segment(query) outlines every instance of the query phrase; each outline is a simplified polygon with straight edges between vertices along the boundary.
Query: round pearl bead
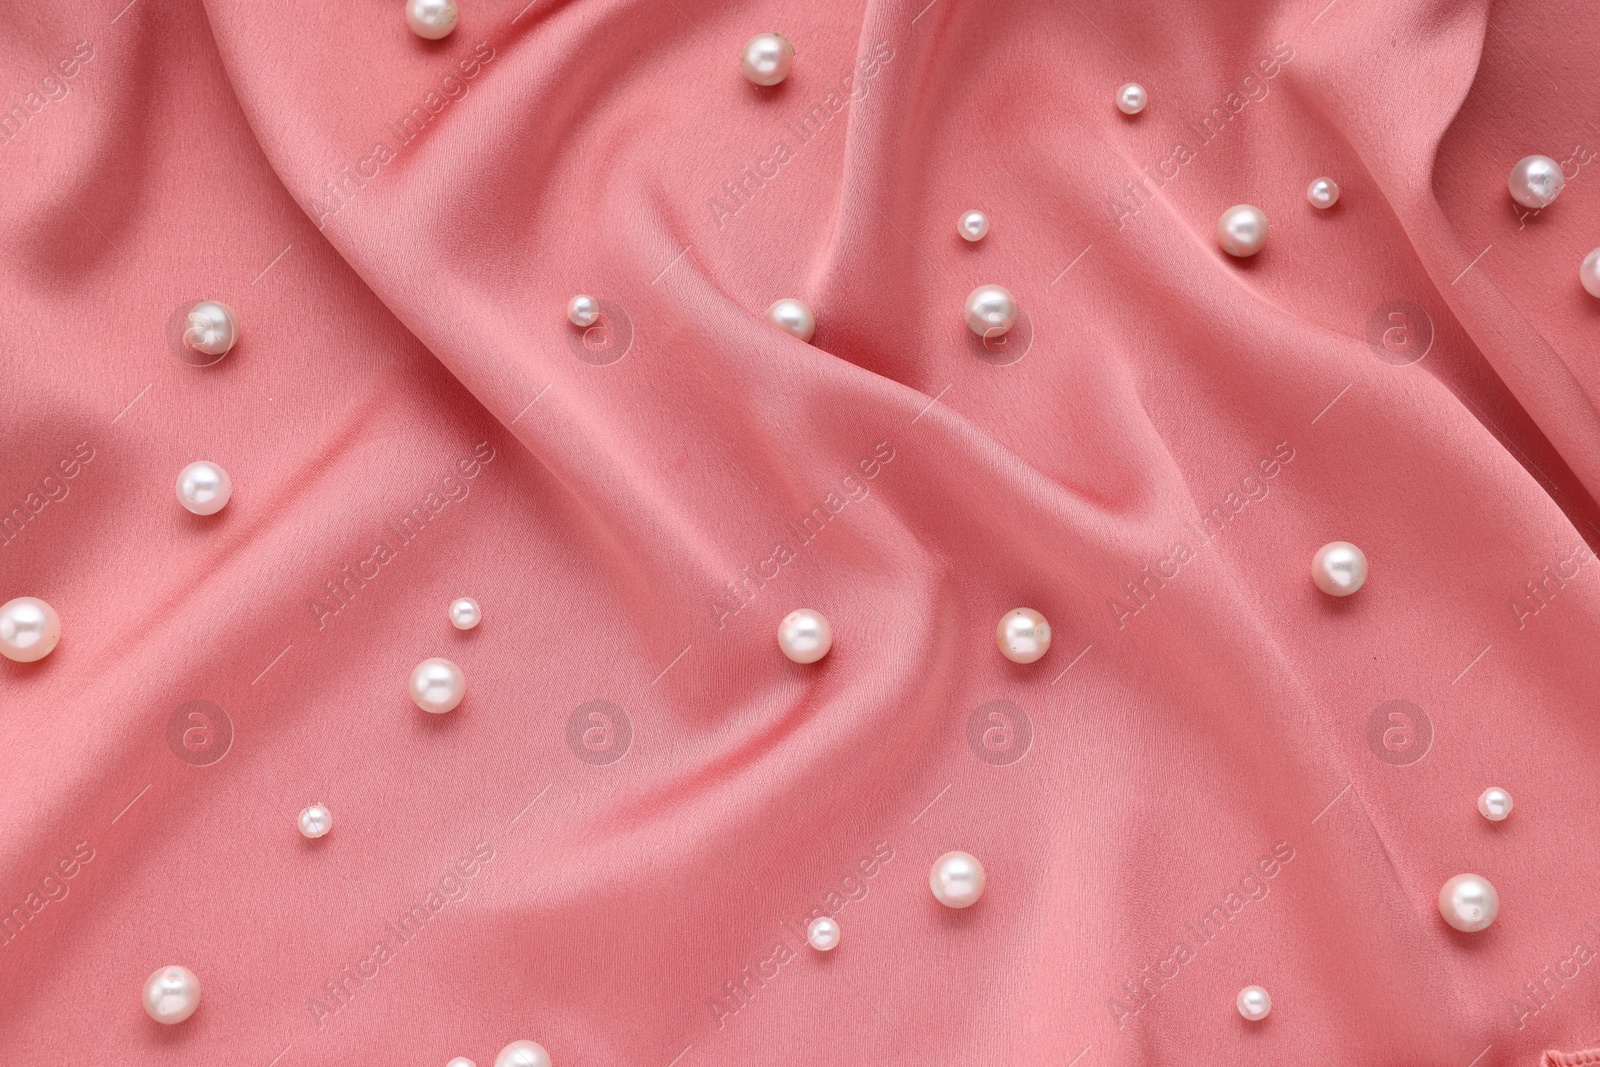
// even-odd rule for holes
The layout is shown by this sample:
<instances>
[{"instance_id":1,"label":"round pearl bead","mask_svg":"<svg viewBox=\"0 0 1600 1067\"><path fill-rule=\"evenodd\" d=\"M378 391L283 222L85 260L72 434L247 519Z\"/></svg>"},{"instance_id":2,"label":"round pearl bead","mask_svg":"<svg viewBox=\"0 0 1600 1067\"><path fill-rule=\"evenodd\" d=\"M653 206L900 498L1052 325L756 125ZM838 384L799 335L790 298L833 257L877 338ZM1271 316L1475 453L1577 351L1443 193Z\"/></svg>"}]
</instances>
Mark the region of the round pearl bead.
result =
<instances>
[{"instance_id":1,"label":"round pearl bead","mask_svg":"<svg viewBox=\"0 0 1600 1067\"><path fill-rule=\"evenodd\" d=\"M541 1045L529 1040L512 1041L500 1051L495 1060L495 1067L551 1067L552 1061L547 1051Z\"/></svg>"},{"instance_id":2,"label":"round pearl bead","mask_svg":"<svg viewBox=\"0 0 1600 1067\"><path fill-rule=\"evenodd\" d=\"M1143 111L1148 103L1148 93L1141 84L1129 82L1119 88L1116 98L1117 107L1123 114L1134 115Z\"/></svg>"},{"instance_id":3,"label":"round pearl bead","mask_svg":"<svg viewBox=\"0 0 1600 1067\"><path fill-rule=\"evenodd\" d=\"M980 860L967 852L953 851L940 856L935 862L930 872L930 886L933 894L940 903L954 909L963 909L971 906L977 902L985 889L986 875Z\"/></svg>"},{"instance_id":4,"label":"round pearl bead","mask_svg":"<svg viewBox=\"0 0 1600 1067\"><path fill-rule=\"evenodd\" d=\"M1586 291L1592 296L1600 299L1600 247L1589 253L1584 259L1580 267L1580 281Z\"/></svg>"},{"instance_id":5,"label":"round pearl bead","mask_svg":"<svg viewBox=\"0 0 1600 1067\"><path fill-rule=\"evenodd\" d=\"M1508 188L1513 199L1523 206L1532 209L1541 209L1553 203L1564 188L1565 180L1560 164L1549 157L1541 155L1531 155L1520 160L1511 171L1508 180Z\"/></svg>"},{"instance_id":6,"label":"round pearl bead","mask_svg":"<svg viewBox=\"0 0 1600 1067\"><path fill-rule=\"evenodd\" d=\"M1043 657L1050 647L1051 638L1050 625L1040 613L1030 608L1016 608L1006 613L999 622L996 635L999 649L1007 659L1020 664L1032 663Z\"/></svg>"},{"instance_id":7,"label":"round pearl bead","mask_svg":"<svg viewBox=\"0 0 1600 1067\"><path fill-rule=\"evenodd\" d=\"M781 622L778 629L778 643L784 655L796 663L807 664L814 663L826 656L831 648L833 637L830 623L821 613L811 609L799 609L788 614Z\"/></svg>"},{"instance_id":8,"label":"round pearl bead","mask_svg":"<svg viewBox=\"0 0 1600 1067\"><path fill-rule=\"evenodd\" d=\"M201 992L199 981L192 971L182 966L167 966L157 970L149 977L144 985L142 998L145 1010L156 1022L169 1025L183 1022L193 1015L200 1002Z\"/></svg>"},{"instance_id":9,"label":"round pearl bead","mask_svg":"<svg viewBox=\"0 0 1600 1067\"><path fill-rule=\"evenodd\" d=\"M588 328L596 323L601 313L599 303L595 298L586 294L579 294L572 297L567 306L567 315L570 322L575 326L582 328Z\"/></svg>"},{"instance_id":10,"label":"round pearl bead","mask_svg":"<svg viewBox=\"0 0 1600 1067\"><path fill-rule=\"evenodd\" d=\"M989 220L985 213L975 210L971 210L962 214L958 220L958 232L963 239L969 242L976 242L982 240L986 235L989 229Z\"/></svg>"},{"instance_id":11,"label":"round pearl bead","mask_svg":"<svg viewBox=\"0 0 1600 1067\"><path fill-rule=\"evenodd\" d=\"M1498 787L1489 787L1477 798L1477 807L1481 815L1488 820L1497 822L1506 819L1513 809L1513 799L1505 789Z\"/></svg>"},{"instance_id":12,"label":"round pearl bead","mask_svg":"<svg viewBox=\"0 0 1600 1067\"><path fill-rule=\"evenodd\" d=\"M299 830L303 836L309 839L316 839L326 835L332 829L333 819L331 812L325 805L318 803L307 807L300 812L297 820Z\"/></svg>"},{"instance_id":13,"label":"round pearl bead","mask_svg":"<svg viewBox=\"0 0 1600 1067\"><path fill-rule=\"evenodd\" d=\"M985 339L1002 336L1015 326L1019 308L1016 299L1007 289L999 285L988 284L978 286L967 297L965 305L965 319L972 332Z\"/></svg>"},{"instance_id":14,"label":"round pearl bead","mask_svg":"<svg viewBox=\"0 0 1600 1067\"><path fill-rule=\"evenodd\" d=\"M1464 932L1476 932L1484 930L1496 920L1499 908L1499 894L1488 880L1477 874L1466 873L1454 876L1445 882L1439 893L1438 904L1442 917L1451 927Z\"/></svg>"},{"instance_id":15,"label":"round pearl bead","mask_svg":"<svg viewBox=\"0 0 1600 1067\"><path fill-rule=\"evenodd\" d=\"M1352 595L1362 587L1368 575L1368 562L1363 551L1352 543L1337 541L1323 545L1314 555L1311 567L1312 578L1317 587L1326 594L1339 597Z\"/></svg>"},{"instance_id":16,"label":"round pearl bead","mask_svg":"<svg viewBox=\"0 0 1600 1067\"><path fill-rule=\"evenodd\" d=\"M459 15L458 4L453 0L407 0L405 8L406 21L411 30L420 37L430 40L439 40L448 36L455 30Z\"/></svg>"},{"instance_id":17,"label":"round pearl bead","mask_svg":"<svg viewBox=\"0 0 1600 1067\"><path fill-rule=\"evenodd\" d=\"M759 86L768 87L781 83L790 73L795 53L793 45L779 33L763 33L755 36L746 43L742 52L740 64L742 73L752 83Z\"/></svg>"},{"instance_id":18,"label":"round pearl bead","mask_svg":"<svg viewBox=\"0 0 1600 1067\"><path fill-rule=\"evenodd\" d=\"M11 600L0 607L0 654L13 661L24 663L37 661L50 654L59 641L61 632L60 619L53 607L41 599L25 596Z\"/></svg>"},{"instance_id":19,"label":"round pearl bead","mask_svg":"<svg viewBox=\"0 0 1600 1067\"><path fill-rule=\"evenodd\" d=\"M1265 246L1269 231L1269 225L1266 215L1258 208L1248 205L1236 205L1226 210L1219 219L1217 226L1217 238L1222 249L1230 255L1243 258L1255 255Z\"/></svg>"},{"instance_id":20,"label":"round pearl bead","mask_svg":"<svg viewBox=\"0 0 1600 1067\"><path fill-rule=\"evenodd\" d=\"M1259 1021L1265 1018L1271 1011L1271 997L1262 986L1250 985L1241 990L1236 999L1236 1005L1239 1012L1246 1020Z\"/></svg>"},{"instance_id":21,"label":"round pearl bead","mask_svg":"<svg viewBox=\"0 0 1600 1067\"><path fill-rule=\"evenodd\" d=\"M411 674L409 686L410 695L420 709L435 714L442 714L453 710L461 703L465 694L466 680L462 669L451 661L443 658L431 658L420 662Z\"/></svg>"},{"instance_id":22,"label":"round pearl bead","mask_svg":"<svg viewBox=\"0 0 1600 1067\"><path fill-rule=\"evenodd\" d=\"M452 602L449 609L449 616L452 623L457 629L465 631L475 628L482 621L482 614L481 609L477 601L469 597L462 597Z\"/></svg>"},{"instance_id":23,"label":"round pearl bead","mask_svg":"<svg viewBox=\"0 0 1600 1067\"><path fill-rule=\"evenodd\" d=\"M446 1065L446 1067L477 1067L476 1063L470 1059L465 1057L454 1057Z\"/></svg>"},{"instance_id":24,"label":"round pearl bead","mask_svg":"<svg viewBox=\"0 0 1600 1067\"><path fill-rule=\"evenodd\" d=\"M820 917L813 920L807 927L807 940L811 947L819 951L829 951L835 948L839 943L841 931L839 925L834 919L827 917Z\"/></svg>"},{"instance_id":25,"label":"round pearl bead","mask_svg":"<svg viewBox=\"0 0 1600 1067\"><path fill-rule=\"evenodd\" d=\"M1339 187L1333 179L1326 177L1320 177L1313 180L1307 188L1306 196L1309 203L1317 209L1325 210L1333 206L1338 201L1340 193Z\"/></svg>"},{"instance_id":26,"label":"round pearl bead","mask_svg":"<svg viewBox=\"0 0 1600 1067\"><path fill-rule=\"evenodd\" d=\"M814 313L805 302L796 298L782 298L773 303L764 315L769 322L804 342L808 343L813 339L816 323Z\"/></svg>"},{"instance_id":27,"label":"round pearl bead","mask_svg":"<svg viewBox=\"0 0 1600 1067\"><path fill-rule=\"evenodd\" d=\"M185 509L196 515L209 516L220 512L231 499L231 480L226 471L217 464L207 461L196 461L181 470L176 483L176 492L178 500Z\"/></svg>"},{"instance_id":28,"label":"round pearl bead","mask_svg":"<svg viewBox=\"0 0 1600 1067\"><path fill-rule=\"evenodd\" d=\"M195 305L187 315L183 339L192 349L210 355L219 357L227 353L238 342L239 328L236 314L226 305L217 301L203 301Z\"/></svg>"}]
</instances>

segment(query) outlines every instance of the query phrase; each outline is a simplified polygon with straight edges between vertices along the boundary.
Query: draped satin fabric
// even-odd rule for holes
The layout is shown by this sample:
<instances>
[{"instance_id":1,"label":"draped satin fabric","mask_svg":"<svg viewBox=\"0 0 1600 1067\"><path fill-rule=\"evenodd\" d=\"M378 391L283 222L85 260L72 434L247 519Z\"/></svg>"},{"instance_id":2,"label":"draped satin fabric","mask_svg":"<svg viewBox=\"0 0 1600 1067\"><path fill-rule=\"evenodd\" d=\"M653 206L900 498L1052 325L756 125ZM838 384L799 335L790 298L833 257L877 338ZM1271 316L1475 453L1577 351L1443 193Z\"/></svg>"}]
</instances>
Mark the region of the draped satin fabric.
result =
<instances>
[{"instance_id":1,"label":"draped satin fabric","mask_svg":"<svg viewBox=\"0 0 1600 1067\"><path fill-rule=\"evenodd\" d=\"M1600 239L1600 16L1585 3L911 0L776 5L692 0L463 0L459 28L439 43L409 33L398 1L67 0L7 6L1 127L0 598L42 596L61 614L61 646L39 664L0 664L0 1061L9 1064L442 1064L528 1037L572 1065L1349 1063L1523 1065L1600 1039L1600 859L1593 848L1600 623L1599 303L1578 287L1577 264ZM235 308L243 340L214 366L186 362L173 325L200 298ZM1458 934L1437 913L1438 887L1462 871L1490 878L1503 903L1488 931ZM164 964L189 966L205 991L193 1019L162 1028L140 1010L140 983ZM462 665L469 688L456 712L427 716L406 697L411 667L438 655ZM932 861L957 848L980 857L989 881L977 906L952 912L928 892ZM1343 601L1311 585L1310 556L1334 539L1362 546L1372 577ZM980 342L962 321L965 294L987 282L1012 290L1023 316L1003 342ZM1537 214L1508 199L1509 168L1533 152L1564 163L1566 192ZM178 507L173 479L197 458L230 472L233 502L209 519ZM1030 666L998 655L995 623L1019 605L1046 615L1054 646ZM782 658L776 624L801 606L832 621L834 650L810 667ZM795 42L793 75L767 90L739 76L742 42L771 29ZM1265 210L1272 236L1249 261L1217 249L1216 218L1239 202ZM809 346L762 320L779 297L807 300L819 323ZM1249 983L1269 989L1273 1014L1246 1023L1233 999ZM327 838L302 839L295 813L321 801L335 817ZM1491 784L1516 798L1511 818L1491 824L1473 806ZM841 925L836 951L807 948L805 922L827 913ZM601 324L579 331L563 314L574 293L601 300ZM446 610L462 594L483 605L482 626L457 632ZM1325 174L1343 189L1332 211L1311 209L1305 186ZM1113 107L1125 81L1150 90L1138 117ZM993 221L976 245L955 233L969 208Z\"/></svg>"}]
</instances>

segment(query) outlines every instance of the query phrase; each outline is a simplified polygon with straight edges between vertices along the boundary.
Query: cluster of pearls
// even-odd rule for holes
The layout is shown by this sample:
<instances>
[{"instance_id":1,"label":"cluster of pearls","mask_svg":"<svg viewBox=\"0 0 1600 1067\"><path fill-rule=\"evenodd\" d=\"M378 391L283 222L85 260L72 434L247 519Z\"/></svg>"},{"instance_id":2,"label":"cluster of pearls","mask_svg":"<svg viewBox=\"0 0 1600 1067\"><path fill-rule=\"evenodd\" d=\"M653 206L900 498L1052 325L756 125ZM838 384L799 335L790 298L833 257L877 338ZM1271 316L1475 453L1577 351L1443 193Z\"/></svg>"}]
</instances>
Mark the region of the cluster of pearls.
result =
<instances>
[{"instance_id":1,"label":"cluster of pearls","mask_svg":"<svg viewBox=\"0 0 1600 1067\"><path fill-rule=\"evenodd\" d=\"M29 596L15 598L0 607L0 654L16 662L27 663L42 659L56 647L61 635L60 619L53 607L43 600Z\"/></svg>"}]
</instances>

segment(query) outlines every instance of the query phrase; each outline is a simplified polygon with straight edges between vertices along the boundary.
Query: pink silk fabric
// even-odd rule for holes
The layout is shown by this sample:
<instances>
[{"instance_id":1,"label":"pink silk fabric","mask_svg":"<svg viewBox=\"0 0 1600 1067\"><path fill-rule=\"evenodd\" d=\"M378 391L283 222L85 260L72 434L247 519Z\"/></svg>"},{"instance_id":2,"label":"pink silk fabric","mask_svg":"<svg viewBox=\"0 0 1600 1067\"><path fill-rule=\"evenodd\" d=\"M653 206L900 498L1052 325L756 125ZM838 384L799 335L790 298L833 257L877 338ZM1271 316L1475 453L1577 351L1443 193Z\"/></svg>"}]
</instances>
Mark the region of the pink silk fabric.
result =
<instances>
[{"instance_id":1,"label":"pink silk fabric","mask_svg":"<svg viewBox=\"0 0 1600 1067\"><path fill-rule=\"evenodd\" d=\"M12 0L5 13L0 362L0 598L42 596L62 617L60 648L32 666L0 661L0 1064L489 1064L509 1040L538 1040L559 1065L907 1064L1537 1064L1546 1050L1576 1057L1600 1039L1600 856L1595 851L1600 545L1600 305L1578 286L1577 263L1600 239L1600 15L1592 4L1421 0L886 0L777 4L682 0L463 0L459 29L440 43L410 33L399 1ZM215 366L185 363L174 324L205 297L236 309L243 340ZM192 968L205 992L193 1019L163 1028L141 1010L141 983L168 963ZM1442 923L1439 886L1466 871L1499 888L1500 920L1471 936ZM1333 539L1364 547L1373 570L1359 595L1335 601L1309 582L1311 554ZM433 655L461 664L469 691L453 714L427 716L407 699L408 672ZM983 282L1008 286L1024 313L1005 343L983 344L963 324L963 298ZM959 848L988 868L982 901L953 912L929 894L930 864ZM1515 207L1506 174L1533 152L1563 162L1567 191L1541 213ZM212 519L177 506L176 472L198 458L229 470L234 499ZM1020 605L1051 620L1054 647L1026 667L997 654L996 621ZM833 652L811 667L779 654L776 623L799 606L832 620ZM739 75L743 41L771 29L798 48L789 80L760 90ZM1215 220L1237 202L1262 207L1273 231L1253 260L1220 253ZM792 295L816 309L811 346L765 323L767 305ZM296 812L321 800L336 824L319 842L296 832ZM827 913L843 930L831 954L806 947L805 923ZM1246 1023L1233 999L1249 983L1269 989L1273 1014ZM1493 784L1516 798L1505 823L1480 818L1474 798ZM599 326L571 327L564 303L580 291L602 300ZM453 630L445 609L463 594L484 606L478 630ZM1130 119L1112 106L1122 82L1147 85L1150 108ZM1326 174L1344 191L1333 211L1313 211L1304 188ZM976 207L993 220L985 241L960 241L954 221Z\"/></svg>"}]
</instances>

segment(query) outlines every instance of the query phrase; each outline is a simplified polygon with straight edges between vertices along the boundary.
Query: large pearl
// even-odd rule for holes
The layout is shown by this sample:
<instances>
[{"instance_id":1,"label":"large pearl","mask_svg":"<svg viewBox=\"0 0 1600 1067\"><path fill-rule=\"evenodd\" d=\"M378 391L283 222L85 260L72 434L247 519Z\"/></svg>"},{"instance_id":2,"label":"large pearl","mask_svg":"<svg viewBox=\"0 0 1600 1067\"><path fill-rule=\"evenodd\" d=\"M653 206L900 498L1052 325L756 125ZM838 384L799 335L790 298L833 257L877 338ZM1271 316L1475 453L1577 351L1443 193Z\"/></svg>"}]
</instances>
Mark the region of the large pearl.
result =
<instances>
[{"instance_id":1,"label":"large pearl","mask_svg":"<svg viewBox=\"0 0 1600 1067\"><path fill-rule=\"evenodd\" d=\"M1335 541L1322 546L1314 555L1311 567L1312 578L1317 587L1326 594L1339 597L1349 596L1361 588L1368 576L1368 563L1364 552L1354 544L1342 541Z\"/></svg>"},{"instance_id":2,"label":"large pearl","mask_svg":"<svg viewBox=\"0 0 1600 1067\"><path fill-rule=\"evenodd\" d=\"M779 33L763 33L751 38L744 46L740 61L741 71L748 80L756 85L769 87L781 83L790 73L795 53L794 46Z\"/></svg>"},{"instance_id":3,"label":"large pearl","mask_svg":"<svg viewBox=\"0 0 1600 1067\"><path fill-rule=\"evenodd\" d=\"M1260 209L1250 205L1236 205L1226 210L1219 219L1217 226L1217 237L1220 245L1225 252L1236 257L1248 257L1257 254L1265 245L1269 230L1268 218Z\"/></svg>"},{"instance_id":4,"label":"large pearl","mask_svg":"<svg viewBox=\"0 0 1600 1067\"><path fill-rule=\"evenodd\" d=\"M977 242L985 237L989 229L989 220L985 213L977 210L971 210L962 214L958 220L958 232L963 239L969 242Z\"/></svg>"},{"instance_id":5,"label":"large pearl","mask_svg":"<svg viewBox=\"0 0 1600 1067\"><path fill-rule=\"evenodd\" d=\"M193 1015L199 1004L201 993L199 981L193 972L183 966L169 966L158 969L150 976L144 985L142 998L145 1010L157 1023L170 1024L181 1023Z\"/></svg>"},{"instance_id":6,"label":"large pearl","mask_svg":"<svg viewBox=\"0 0 1600 1067\"><path fill-rule=\"evenodd\" d=\"M183 339L192 349L210 355L219 357L225 354L237 343L239 332L238 322L234 312L225 304L215 301L203 301L195 305L187 315Z\"/></svg>"},{"instance_id":7,"label":"large pearl","mask_svg":"<svg viewBox=\"0 0 1600 1067\"><path fill-rule=\"evenodd\" d=\"M540 1045L530 1040L518 1040L512 1042L500 1051L495 1060L495 1067L551 1067L552 1061L547 1051Z\"/></svg>"},{"instance_id":8,"label":"large pearl","mask_svg":"<svg viewBox=\"0 0 1600 1067\"><path fill-rule=\"evenodd\" d=\"M820 917L813 920L807 927L807 940L809 945L819 951L830 951L838 945L841 933L839 925L835 920L829 917Z\"/></svg>"},{"instance_id":9,"label":"large pearl","mask_svg":"<svg viewBox=\"0 0 1600 1067\"><path fill-rule=\"evenodd\" d=\"M1246 1020L1259 1021L1265 1018L1271 1011L1271 997L1262 986L1252 985L1244 988L1237 994L1236 1005L1239 1012Z\"/></svg>"},{"instance_id":10,"label":"large pearl","mask_svg":"<svg viewBox=\"0 0 1600 1067\"><path fill-rule=\"evenodd\" d=\"M570 322L574 325L581 328L587 328L593 325L598 321L601 312L598 299L586 294L578 294L571 298L567 306L567 315Z\"/></svg>"},{"instance_id":11,"label":"large pearl","mask_svg":"<svg viewBox=\"0 0 1600 1067\"><path fill-rule=\"evenodd\" d=\"M1120 87L1116 96L1116 103L1119 110L1125 115L1134 115L1143 111L1148 103L1148 92L1141 84L1129 82Z\"/></svg>"},{"instance_id":12,"label":"large pearl","mask_svg":"<svg viewBox=\"0 0 1600 1067\"><path fill-rule=\"evenodd\" d=\"M407 0L405 10L406 23L417 36L430 40L438 40L448 36L455 30L459 14L458 4L453 0Z\"/></svg>"},{"instance_id":13,"label":"large pearl","mask_svg":"<svg viewBox=\"0 0 1600 1067\"><path fill-rule=\"evenodd\" d=\"M176 492L179 501L185 509L197 515L205 516L214 515L225 507L231 498L231 480L225 470L215 463L207 461L196 461L182 469L176 483Z\"/></svg>"},{"instance_id":14,"label":"large pearl","mask_svg":"<svg viewBox=\"0 0 1600 1067\"><path fill-rule=\"evenodd\" d=\"M1476 932L1484 930L1496 920L1499 908L1499 894L1488 880L1477 874L1466 873L1456 875L1446 881L1439 892L1438 904L1442 917L1451 927L1464 932Z\"/></svg>"},{"instance_id":15,"label":"large pearl","mask_svg":"<svg viewBox=\"0 0 1600 1067\"><path fill-rule=\"evenodd\" d=\"M467 1057L454 1057L446 1065L446 1067L477 1067L476 1063Z\"/></svg>"},{"instance_id":16,"label":"large pearl","mask_svg":"<svg viewBox=\"0 0 1600 1067\"><path fill-rule=\"evenodd\" d=\"M56 646L60 638L61 627L59 617L51 605L35 597L24 596L11 600L0 607L0 654L16 662L34 662L48 655Z\"/></svg>"},{"instance_id":17,"label":"large pearl","mask_svg":"<svg viewBox=\"0 0 1600 1067\"><path fill-rule=\"evenodd\" d=\"M331 829L333 822L331 811L323 804L318 803L307 807L300 812L298 818L298 829L307 839L316 839L326 835Z\"/></svg>"},{"instance_id":18,"label":"large pearl","mask_svg":"<svg viewBox=\"0 0 1600 1067\"><path fill-rule=\"evenodd\" d=\"M443 658L431 658L420 662L411 674L409 686L410 695L419 708L430 713L442 714L453 710L461 703L465 694L466 680L462 669L451 661Z\"/></svg>"},{"instance_id":19,"label":"large pearl","mask_svg":"<svg viewBox=\"0 0 1600 1067\"><path fill-rule=\"evenodd\" d=\"M1582 262L1580 269L1580 281L1586 291L1592 296L1600 298L1600 247L1589 253Z\"/></svg>"},{"instance_id":20,"label":"large pearl","mask_svg":"<svg viewBox=\"0 0 1600 1067\"><path fill-rule=\"evenodd\" d=\"M1029 608L1016 608L1006 613L998 623L996 636L999 649L1007 659L1020 664L1032 663L1043 657L1050 647L1051 635L1049 624L1039 612Z\"/></svg>"},{"instance_id":21,"label":"large pearl","mask_svg":"<svg viewBox=\"0 0 1600 1067\"><path fill-rule=\"evenodd\" d=\"M804 342L810 342L814 334L816 323L813 312L805 302L797 298L782 298L773 303L768 309L765 316L769 322Z\"/></svg>"},{"instance_id":22,"label":"large pearl","mask_svg":"<svg viewBox=\"0 0 1600 1067\"><path fill-rule=\"evenodd\" d=\"M1315 208L1324 210L1330 208L1338 201L1340 193L1339 187L1333 179L1326 177L1315 178L1309 185L1306 194L1308 202Z\"/></svg>"},{"instance_id":23,"label":"large pearl","mask_svg":"<svg viewBox=\"0 0 1600 1067\"><path fill-rule=\"evenodd\" d=\"M966 852L952 851L941 856L935 861L930 874L930 886L936 899L945 906L956 909L966 908L976 903L984 891L986 876L981 862L974 856Z\"/></svg>"},{"instance_id":24,"label":"large pearl","mask_svg":"<svg viewBox=\"0 0 1600 1067\"><path fill-rule=\"evenodd\" d=\"M830 623L821 613L811 609L798 609L788 614L781 622L778 629L778 643L784 655L796 663L807 664L814 663L826 656L831 648L833 637Z\"/></svg>"},{"instance_id":25,"label":"large pearl","mask_svg":"<svg viewBox=\"0 0 1600 1067\"><path fill-rule=\"evenodd\" d=\"M481 609L477 601L469 597L461 597L452 602L449 609L449 616L452 623L459 630L469 630L475 628L482 621L482 614Z\"/></svg>"},{"instance_id":26,"label":"large pearl","mask_svg":"<svg viewBox=\"0 0 1600 1067\"><path fill-rule=\"evenodd\" d=\"M977 335L986 339L1005 335L1015 324L1018 313L1018 305L1014 296L1001 285L986 284L975 288L966 299L965 316L969 328Z\"/></svg>"},{"instance_id":27,"label":"large pearl","mask_svg":"<svg viewBox=\"0 0 1600 1067\"><path fill-rule=\"evenodd\" d=\"M1541 209L1553 203L1562 191L1565 181L1561 165L1549 157L1541 155L1533 155L1522 158L1511 170L1508 180L1508 187L1511 195L1519 204L1532 209Z\"/></svg>"},{"instance_id":28,"label":"large pearl","mask_svg":"<svg viewBox=\"0 0 1600 1067\"><path fill-rule=\"evenodd\" d=\"M1477 807L1481 815L1488 820L1497 822L1506 819L1513 809L1513 799L1505 789L1498 787L1488 787L1478 798Z\"/></svg>"}]
</instances>

